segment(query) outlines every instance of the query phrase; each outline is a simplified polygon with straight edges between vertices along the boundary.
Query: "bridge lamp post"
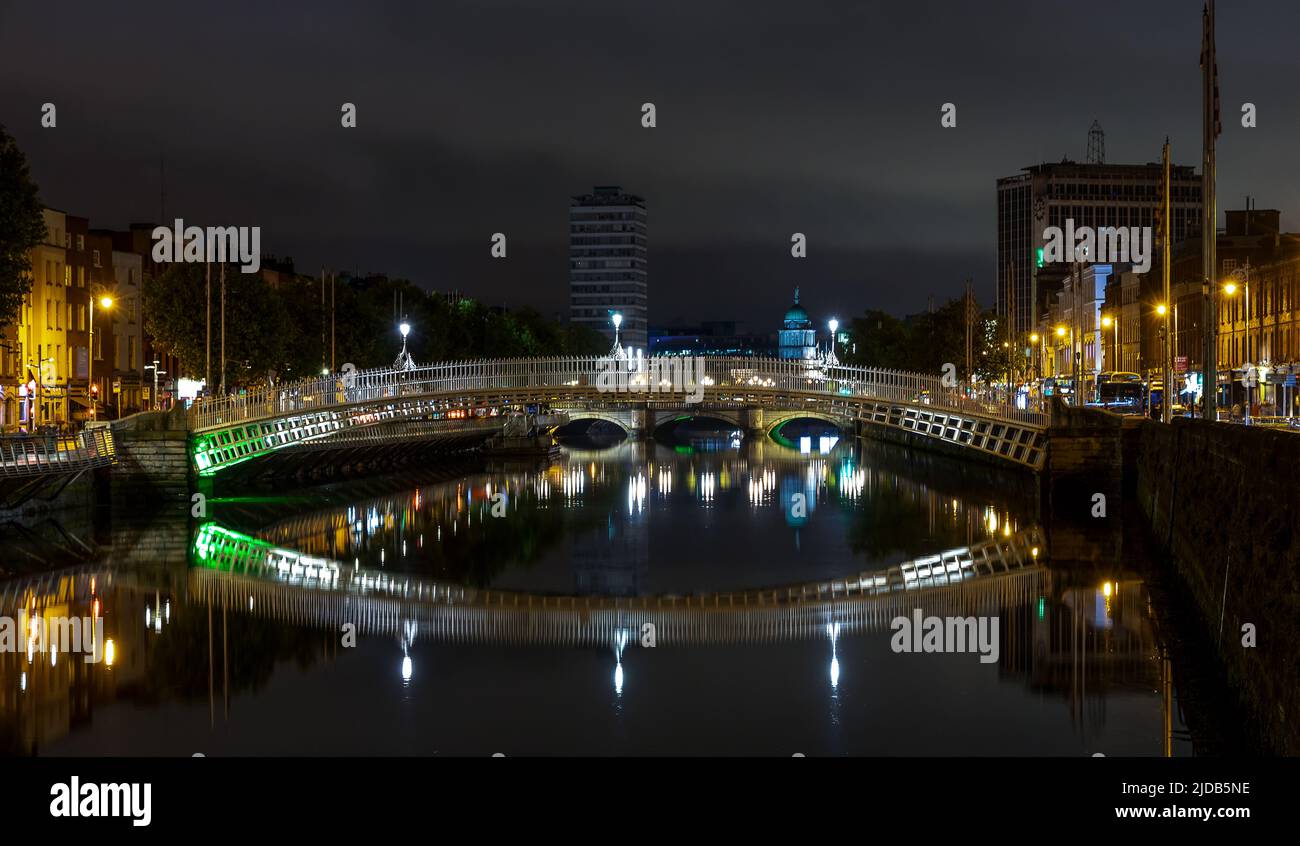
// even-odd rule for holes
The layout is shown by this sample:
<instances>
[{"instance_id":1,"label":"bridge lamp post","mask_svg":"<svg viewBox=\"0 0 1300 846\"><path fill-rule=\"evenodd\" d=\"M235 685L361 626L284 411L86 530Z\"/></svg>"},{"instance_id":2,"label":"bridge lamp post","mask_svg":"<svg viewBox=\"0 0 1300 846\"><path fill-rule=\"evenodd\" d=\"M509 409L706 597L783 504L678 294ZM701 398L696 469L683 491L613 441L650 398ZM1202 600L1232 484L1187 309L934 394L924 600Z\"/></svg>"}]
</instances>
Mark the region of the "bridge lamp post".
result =
<instances>
[{"instance_id":1,"label":"bridge lamp post","mask_svg":"<svg viewBox=\"0 0 1300 846\"><path fill-rule=\"evenodd\" d=\"M620 330L623 319L621 312L616 311L612 313L611 318L615 331L614 345L611 351L611 356L615 358L621 357Z\"/></svg>"},{"instance_id":2,"label":"bridge lamp post","mask_svg":"<svg viewBox=\"0 0 1300 846\"><path fill-rule=\"evenodd\" d=\"M394 363L394 370L408 371L415 369L415 365L407 349L407 338L410 332L411 327L408 321L403 319L398 328L402 338L402 347L398 357Z\"/></svg>"},{"instance_id":3,"label":"bridge lamp post","mask_svg":"<svg viewBox=\"0 0 1300 846\"><path fill-rule=\"evenodd\" d=\"M97 393L94 389L93 366L95 355L95 339L94 320L96 300L92 295L90 300L89 319L89 338L90 348L88 358L88 398L91 402L92 420L97 420ZM111 296L105 295L98 300L102 310L107 311L112 308L114 302Z\"/></svg>"},{"instance_id":4,"label":"bridge lamp post","mask_svg":"<svg viewBox=\"0 0 1300 846\"><path fill-rule=\"evenodd\" d=\"M831 318L828 323L828 327L831 335L830 342L830 353L828 363L833 365L838 363L835 352L836 334L840 324L837 318Z\"/></svg>"}]
</instances>

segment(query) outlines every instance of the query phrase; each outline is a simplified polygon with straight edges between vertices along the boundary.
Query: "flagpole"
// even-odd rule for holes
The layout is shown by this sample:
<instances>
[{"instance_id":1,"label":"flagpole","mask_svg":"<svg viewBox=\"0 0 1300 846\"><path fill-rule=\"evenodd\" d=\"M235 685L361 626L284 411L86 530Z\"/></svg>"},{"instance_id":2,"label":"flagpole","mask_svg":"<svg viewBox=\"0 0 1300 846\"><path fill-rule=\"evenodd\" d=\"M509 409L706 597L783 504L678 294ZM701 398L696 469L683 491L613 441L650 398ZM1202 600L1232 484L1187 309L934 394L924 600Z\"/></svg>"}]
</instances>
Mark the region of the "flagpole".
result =
<instances>
[{"instance_id":1,"label":"flagpole","mask_svg":"<svg viewBox=\"0 0 1300 846\"><path fill-rule=\"evenodd\" d=\"M1217 64L1215 44L1214 0L1207 0L1203 13L1203 47L1202 51L1203 101L1202 231L1203 265L1204 362L1202 384L1203 418L1212 421L1217 420L1218 365L1217 360L1217 296L1216 265L1217 215L1215 189L1216 185L1216 139L1219 131L1218 117Z\"/></svg>"}]
</instances>

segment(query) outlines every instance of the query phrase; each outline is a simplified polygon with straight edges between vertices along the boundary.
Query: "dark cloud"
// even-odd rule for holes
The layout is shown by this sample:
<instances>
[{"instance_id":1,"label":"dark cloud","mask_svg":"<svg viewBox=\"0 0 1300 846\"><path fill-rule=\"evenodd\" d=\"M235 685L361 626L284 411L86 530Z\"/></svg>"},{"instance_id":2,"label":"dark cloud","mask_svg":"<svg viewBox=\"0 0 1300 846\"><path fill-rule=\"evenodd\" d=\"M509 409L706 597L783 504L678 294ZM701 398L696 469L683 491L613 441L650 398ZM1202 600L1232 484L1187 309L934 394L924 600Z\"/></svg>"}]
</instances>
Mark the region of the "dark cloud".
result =
<instances>
[{"instance_id":1,"label":"dark cloud","mask_svg":"<svg viewBox=\"0 0 1300 846\"><path fill-rule=\"evenodd\" d=\"M1154 161L1167 134L1178 163L1199 164L1200 2L796 3L510 3L477 0L454 3L62 4L57 15L36 4L0 6L0 117L27 151L47 202L110 226L159 216L158 156L167 155L167 212L196 220L263 225L266 250L294 256L305 271L324 265L405 275L431 288L459 289L488 300L562 310L566 301L566 198L595 184L621 184L649 199L652 318L732 317L770 324L798 283L815 310L848 314L873 306L904 312L957 293L970 275L987 302L994 286L995 179L1042 160L1083 159L1090 122L1102 121L1110 161ZM1300 24L1300 5L1257 1L1219 4L1220 63L1225 131L1220 148L1220 208L1238 205L1247 193L1300 230L1294 140L1300 131L1300 62L1291 42ZM489 235L500 230L510 238L510 258L489 260ZM59 105L59 129L39 129L39 106L49 100ZM358 104L360 128L343 131L337 121L342 102ZM807 261L789 258L789 236L797 230L810 238ZM1238 118L1244 100L1259 106L1259 128L1241 129ZM958 104L958 129L938 128L942 102ZM659 128L641 129L639 105L657 104Z\"/></svg>"}]
</instances>

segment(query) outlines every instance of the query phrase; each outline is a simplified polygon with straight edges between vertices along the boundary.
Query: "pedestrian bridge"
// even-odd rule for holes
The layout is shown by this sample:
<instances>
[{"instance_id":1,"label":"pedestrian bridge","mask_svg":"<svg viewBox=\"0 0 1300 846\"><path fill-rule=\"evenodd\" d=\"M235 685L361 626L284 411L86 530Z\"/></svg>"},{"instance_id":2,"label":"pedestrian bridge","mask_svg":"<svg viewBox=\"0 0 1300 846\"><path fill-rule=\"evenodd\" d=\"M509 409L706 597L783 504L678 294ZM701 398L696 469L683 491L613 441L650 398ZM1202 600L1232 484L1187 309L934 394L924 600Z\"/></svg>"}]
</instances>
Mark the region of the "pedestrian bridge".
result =
<instances>
[{"instance_id":1,"label":"pedestrian bridge","mask_svg":"<svg viewBox=\"0 0 1300 846\"><path fill-rule=\"evenodd\" d=\"M12 435L0 436L0 510L19 506L33 497L51 498L85 472L115 464L117 460L112 432L108 427L87 428L78 434Z\"/></svg>"},{"instance_id":2,"label":"pedestrian bridge","mask_svg":"<svg viewBox=\"0 0 1300 846\"><path fill-rule=\"evenodd\" d=\"M450 362L406 369L355 371L198 401L189 411L194 469L204 476L278 450L293 450L355 437L360 430L418 420L450 430L471 426L488 427L522 411L563 411L572 420L604 418L635 434L644 434L668 420L688 416L719 418L753 434L769 434L791 419L808 417L830 421L846 429L885 427L952 444L1037 471L1043 466L1048 415L975 399L942 384L940 377L923 374L765 358L711 357L692 359L688 380L661 376L682 371L676 359L615 359L608 356Z\"/></svg>"}]
</instances>

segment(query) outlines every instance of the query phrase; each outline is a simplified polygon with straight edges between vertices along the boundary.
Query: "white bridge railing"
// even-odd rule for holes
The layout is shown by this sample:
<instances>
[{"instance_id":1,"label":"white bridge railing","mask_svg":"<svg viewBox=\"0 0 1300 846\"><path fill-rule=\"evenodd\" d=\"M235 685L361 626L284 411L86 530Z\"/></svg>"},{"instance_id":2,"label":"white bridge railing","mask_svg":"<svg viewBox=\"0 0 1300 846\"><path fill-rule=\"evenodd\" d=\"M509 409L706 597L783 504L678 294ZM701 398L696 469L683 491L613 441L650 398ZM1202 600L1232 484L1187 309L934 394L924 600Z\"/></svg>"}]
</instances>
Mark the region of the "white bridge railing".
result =
<instances>
[{"instance_id":1,"label":"white bridge railing","mask_svg":"<svg viewBox=\"0 0 1300 846\"><path fill-rule=\"evenodd\" d=\"M189 411L191 426L200 430L378 400L434 395L455 396L527 389L567 393L601 391L614 383L612 367L621 367L627 374L609 387L610 399L687 397L702 389L713 399L720 395L766 397L777 395L834 401L870 399L932 406L1030 425L1047 426L1046 411L1014 409L1004 403L963 395L960 389L945 387L940 377L918 373L764 358L730 357L612 359L604 356L485 360L439 363L407 370L376 369L296 381L229 396L198 399Z\"/></svg>"}]
</instances>

